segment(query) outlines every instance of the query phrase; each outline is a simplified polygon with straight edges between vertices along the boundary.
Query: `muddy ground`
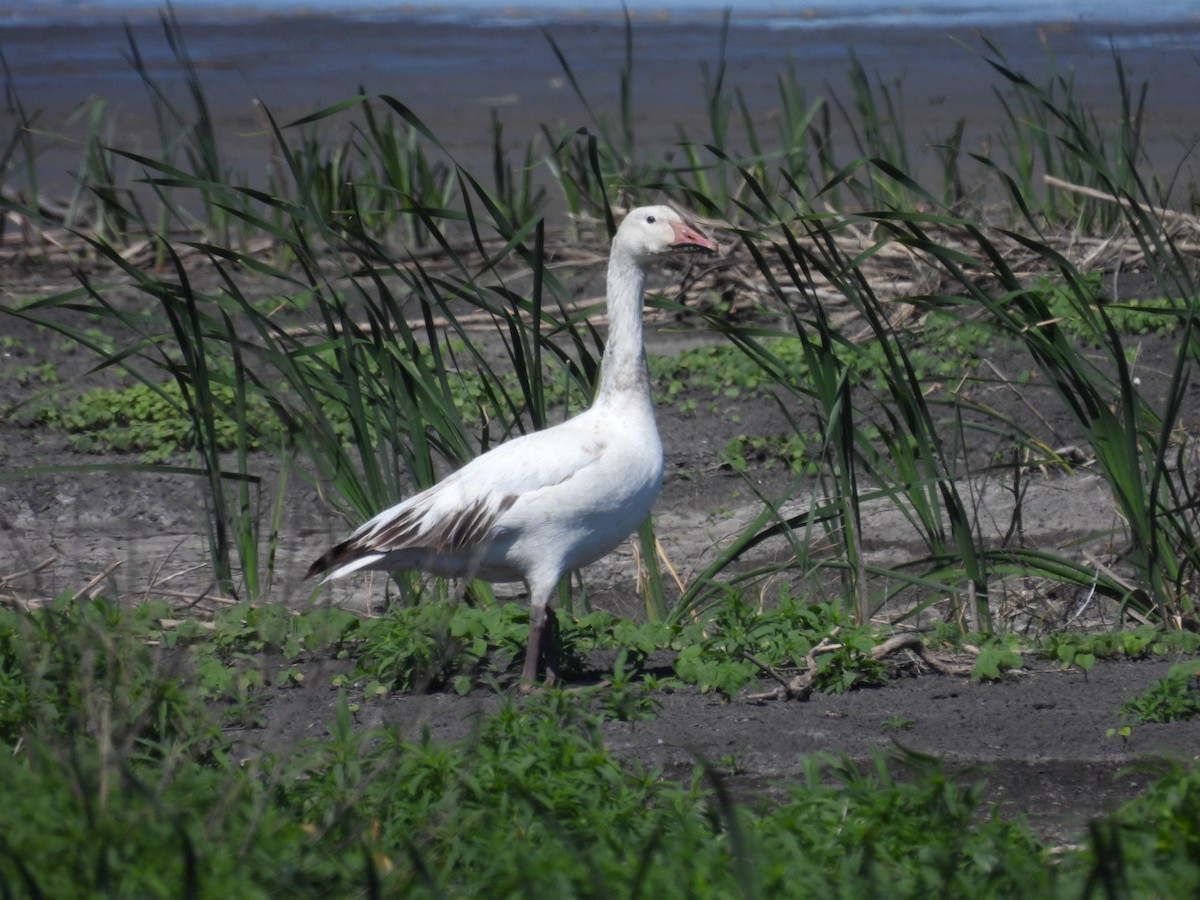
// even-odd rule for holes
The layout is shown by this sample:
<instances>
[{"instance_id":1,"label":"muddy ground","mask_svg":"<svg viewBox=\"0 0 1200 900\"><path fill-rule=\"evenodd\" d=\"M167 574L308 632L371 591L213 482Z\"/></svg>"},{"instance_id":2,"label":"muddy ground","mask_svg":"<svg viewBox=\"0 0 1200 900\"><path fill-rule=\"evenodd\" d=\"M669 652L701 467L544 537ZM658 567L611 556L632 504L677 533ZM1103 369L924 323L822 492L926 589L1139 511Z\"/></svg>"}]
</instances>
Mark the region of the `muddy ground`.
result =
<instances>
[{"instance_id":1,"label":"muddy ground","mask_svg":"<svg viewBox=\"0 0 1200 900\"><path fill-rule=\"evenodd\" d=\"M981 763L989 769L993 795L1006 814L1024 814L1054 840L1074 840L1087 820L1136 793L1148 776L1133 763L1161 757L1192 760L1200 750L1200 722L1135 727L1128 738L1105 736L1121 723L1118 707L1164 673L1171 661L1103 662L1086 673L1030 658L1026 669L993 684L933 673L912 656L893 659L894 679L884 687L795 702L722 701L691 689L662 693L653 720L606 726L609 745L620 756L684 777L698 757L718 763L740 795L772 795L776 784L801 773L800 757L816 752L844 753L862 762L896 742L964 769ZM92 358L56 336L5 315L0 332L9 336L0 371L5 399L0 434L0 601L26 603L84 589L133 602L144 596L174 597L185 608L211 589L202 534L203 504L193 479L144 471L62 472L61 466L135 463L129 456L79 454L62 434L31 426L12 407L44 387L27 376L28 366L53 360L61 382L52 395L62 401L91 382ZM665 404L658 410L668 463L664 491L656 509L657 531L667 554L685 582L758 508L749 482L722 463L721 450L736 434L783 434L778 408L771 399L706 400L690 413ZM1006 454L1005 438L993 435L972 450L968 475L983 533L1049 549L1067 548L1112 559L1112 540L1093 536L1117 524L1106 486L1085 464L1073 473L1029 473L1017 527L1010 471L988 467ZM367 612L384 604L383 579L340 585L335 592L315 592L299 579L310 561L349 527L331 513L312 486L294 477L288 491L273 599L298 608L329 601ZM321 736L334 708L329 676L345 669L344 661L308 659L303 686L267 691L259 728L232 734L249 751ZM497 705L496 696L478 690L467 698L443 693L393 697L366 704L358 715L363 726L388 722L414 735L427 726L435 738L468 738L477 715ZM1112 624L1114 613L1086 595L1043 584L1012 584L993 600L999 621L1026 632ZM1035 381L1018 391L999 383L979 382L970 397L1028 422L1036 410L1039 432L1051 447L1080 442L1050 390ZM586 572L593 603L621 614L637 615L631 548L627 545ZM908 524L889 510L872 507L867 518L865 546L874 562L893 563L921 549ZM0 275L4 304L72 286L69 272L14 264ZM650 350L662 352L702 339L692 323L651 319ZM1140 363L1144 386L1153 395L1173 350L1170 339L1145 338ZM750 459L749 478L769 496L780 497L790 479L783 468ZM1014 375L1031 367L1018 349L1000 347L988 359L994 370ZM254 463L266 484L273 484L279 462L265 455ZM1200 406L1193 388L1183 420L1194 421ZM606 661L599 658L582 685L602 677ZM782 550L767 544L757 549L758 562ZM814 486L803 485L791 502L802 505ZM264 672L270 676L277 662L263 659ZM651 661L668 674L669 658Z\"/></svg>"}]
</instances>

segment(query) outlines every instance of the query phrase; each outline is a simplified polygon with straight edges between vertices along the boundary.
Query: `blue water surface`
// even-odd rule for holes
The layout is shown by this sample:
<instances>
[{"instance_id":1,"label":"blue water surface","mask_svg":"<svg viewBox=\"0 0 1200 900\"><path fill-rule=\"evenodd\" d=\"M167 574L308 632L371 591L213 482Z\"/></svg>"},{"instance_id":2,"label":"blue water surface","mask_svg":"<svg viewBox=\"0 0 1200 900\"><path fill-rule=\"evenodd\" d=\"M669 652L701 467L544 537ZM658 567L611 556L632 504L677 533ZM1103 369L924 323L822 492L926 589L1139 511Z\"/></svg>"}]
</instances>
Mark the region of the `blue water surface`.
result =
<instances>
[{"instance_id":1,"label":"blue water surface","mask_svg":"<svg viewBox=\"0 0 1200 900\"><path fill-rule=\"evenodd\" d=\"M619 20L626 8L634 18L661 18L680 23L718 21L728 7L734 26L800 29L902 25L910 27L979 27L1040 22L1126 23L1133 26L1200 21L1197 0L1157 0L1153 3L1132 3L1126 0L922 0L907 2L883 0L814 0L808 3L788 4L770 0L589 0L585 3L538 0L450 0L440 3L421 0L401 4L391 0L177 0L173 5L181 19L219 21L296 14L329 14L353 18L411 19L498 27L563 22ZM156 17L164 4L141 0L0 0L0 25L54 24Z\"/></svg>"}]
</instances>

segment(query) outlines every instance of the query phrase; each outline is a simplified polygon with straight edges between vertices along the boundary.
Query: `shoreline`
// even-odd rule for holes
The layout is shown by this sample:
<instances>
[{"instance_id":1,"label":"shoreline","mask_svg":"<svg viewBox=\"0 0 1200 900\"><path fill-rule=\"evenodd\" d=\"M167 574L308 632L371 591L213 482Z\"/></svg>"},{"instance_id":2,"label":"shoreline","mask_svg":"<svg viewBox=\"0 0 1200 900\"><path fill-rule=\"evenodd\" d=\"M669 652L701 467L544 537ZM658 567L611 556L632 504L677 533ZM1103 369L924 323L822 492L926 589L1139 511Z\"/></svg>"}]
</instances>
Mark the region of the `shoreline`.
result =
<instances>
[{"instance_id":1,"label":"shoreline","mask_svg":"<svg viewBox=\"0 0 1200 900\"><path fill-rule=\"evenodd\" d=\"M521 148L545 125L555 134L592 126L546 36L557 43L588 101L614 121L619 112L619 80L625 52L623 28L589 23L540 27L468 28L452 25L364 22L332 16L313 15L224 25L182 21L182 35L201 80L230 170L253 177L265 170L268 145L254 100L261 101L281 125L357 94L358 90L393 96L413 110L458 161L472 168L491 165L492 111L503 125L507 145ZM1003 123L1005 82L981 57L984 38L996 44L1013 68L1040 85L1049 77L1051 52L1060 69L1074 72L1076 96L1105 123L1119 116L1114 47L1132 85L1149 82L1145 139L1157 167L1169 173L1200 140L1200 66L1191 54L1200 41L1200 23L1163 29L1150 25L1120 36L1094 25L1015 26L957 33L935 28L839 28L820 33L732 27L724 51L726 91L740 90L757 129L776 147L779 75L792 68L810 103L821 96L849 106L855 101L847 76L853 54L871 78L893 89L899 85L909 146L918 151L950 135L960 117L966 120L965 150L981 151ZM147 89L126 57L130 52L122 25L25 28L16 46L5 41L12 29L0 29L0 45L8 63L7 93L38 119L41 179L46 186L70 185L69 171L78 167L85 124L70 120L87 97L100 96L112 115L112 145L151 156L160 150ZM680 26L640 21L633 26L633 126L643 152L661 154L679 139L679 126L695 141L709 138L704 74L714 78L722 61L720 27ZM179 102L187 103L183 75L157 24L131 24L130 29L151 76ZM11 107L0 114L0 128L13 135L20 119Z\"/></svg>"},{"instance_id":2,"label":"shoreline","mask_svg":"<svg viewBox=\"0 0 1200 900\"><path fill-rule=\"evenodd\" d=\"M1117 29L1200 24L1200 16L1187 0L1166 0L1134 14L1123 0L992 0L988 3L959 0L929 0L917 5L891 4L877 0L814 0L793 8L770 0L593 0L587 5L566 4L552 0L520 0L500 3L493 0L217 0L187 0L171 12L179 22L199 24L263 23L306 18L392 24L501 28L591 25L657 24L672 27L719 27L729 13L731 26L787 32L828 30L838 28L966 29L1024 26L1082 25ZM69 24L86 26L156 22L167 8L160 0L17 0L0 9L0 28Z\"/></svg>"}]
</instances>

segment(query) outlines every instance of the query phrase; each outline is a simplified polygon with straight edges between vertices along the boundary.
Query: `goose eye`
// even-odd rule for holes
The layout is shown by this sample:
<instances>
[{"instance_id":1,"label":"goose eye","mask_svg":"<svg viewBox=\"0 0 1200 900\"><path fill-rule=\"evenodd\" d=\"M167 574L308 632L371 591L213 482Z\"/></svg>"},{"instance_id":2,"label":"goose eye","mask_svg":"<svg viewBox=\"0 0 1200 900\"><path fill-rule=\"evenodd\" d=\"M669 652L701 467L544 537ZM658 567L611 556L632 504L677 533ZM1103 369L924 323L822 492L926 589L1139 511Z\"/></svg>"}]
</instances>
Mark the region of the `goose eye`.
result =
<instances>
[{"instance_id":1,"label":"goose eye","mask_svg":"<svg viewBox=\"0 0 1200 900\"><path fill-rule=\"evenodd\" d=\"M653 215L649 215L645 218L648 224L652 224L656 222L656 217Z\"/></svg>"}]
</instances>

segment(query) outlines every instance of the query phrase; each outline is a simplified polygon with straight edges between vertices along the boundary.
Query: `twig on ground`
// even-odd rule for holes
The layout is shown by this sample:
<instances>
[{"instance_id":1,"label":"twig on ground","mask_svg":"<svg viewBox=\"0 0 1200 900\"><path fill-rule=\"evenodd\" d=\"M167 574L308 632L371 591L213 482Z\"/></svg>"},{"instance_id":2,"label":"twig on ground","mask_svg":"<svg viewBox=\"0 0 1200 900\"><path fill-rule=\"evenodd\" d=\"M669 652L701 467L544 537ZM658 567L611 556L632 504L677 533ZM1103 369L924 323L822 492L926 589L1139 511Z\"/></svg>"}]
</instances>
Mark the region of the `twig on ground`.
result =
<instances>
[{"instance_id":1,"label":"twig on ground","mask_svg":"<svg viewBox=\"0 0 1200 900\"><path fill-rule=\"evenodd\" d=\"M237 600L206 593L189 593L180 591L164 590L155 590L154 595L159 597L179 599L186 601L180 608L185 609L191 609L202 603L207 602L227 606L237 605Z\"/></svg>"},{"instance_id":2,"label":"twig on ground","mask_svg":"<svg viewBox=\"0 0 1200 900\"><path fill-rule=\"evenodd\" d=\"M765 672L780 682L780 686L773 691L761 694L750 695L747 699L753 702L759 702L770 699L782 700L787 699L807 700L811 694L818 672L815 658L819 653L832 652L843 646L824 637L805 657L805 671L788 680L783 679L778 672L747 653L743 654L748 660L758 666Z\"/></svg>"},{"instance_id":3,"label":"twig on ground","mask_svg":"<svg viewBox=\"0 0 1200 900\"><path fill-rule=\"evenodd\" d=\"M54 564L58 561L58 557L50 557L26 569L13 573L5 575L0 575L0 588L6 587L25 577L35 574Z\"/></svg>"},{"instance_id":4,"label":"twig on ground","mask_svg":"<svg viewBox=\"0 0 1200 900\"><path fill-rule=\"evenodd\" d=\"M1106 202L1113 203L1128 209L1140 209L1151 213L1161 219L1173 221L1188 226L1194 230L1200 231L1200 219L1194 215L1164 208L1140 204L1126 198L1121 198L1093 188L1065 181L1054 176L1047 174L1042 177L1045 184L1063 190Z\"/></svg>"},{"instance_id":5,"label":"twig on ground","mask_svg":"<svg viewBox=\"0 0 1200 900\"><path fill-rule=\"evenodd\" d=\"M820 653L829 652L839 649L841 645L825 639L810 651L805 660L806 670L790 679L785 679L777 670L748 653L743 653L744 658L755 664L765 673L779 682L779 686L771 691L748 695L746 699L752 702L763 702L769 700L807 700L811 695L817 674L815 656ZM938 656L929 649L918 634L910 632L895 635L871 649L870 657L877 661L900 651L912 651L928 666L941 674L957 676L971 675L972 667L948 662Z\"/></svg>"},{"instance_id":6,"label":"twig on ground","mask_svg":"<svg viewBox=\"0 0 1200 900\"><path fill-rule=\"evenodd\" d=\"M110 575L123 564L124 560L116 560L107 567L100 573L87 582L79 591L72 595L72 602L84 598L92 599L96 588Z\"/></svg>"}]
</instances>

